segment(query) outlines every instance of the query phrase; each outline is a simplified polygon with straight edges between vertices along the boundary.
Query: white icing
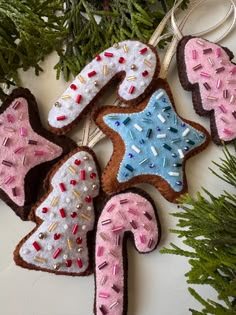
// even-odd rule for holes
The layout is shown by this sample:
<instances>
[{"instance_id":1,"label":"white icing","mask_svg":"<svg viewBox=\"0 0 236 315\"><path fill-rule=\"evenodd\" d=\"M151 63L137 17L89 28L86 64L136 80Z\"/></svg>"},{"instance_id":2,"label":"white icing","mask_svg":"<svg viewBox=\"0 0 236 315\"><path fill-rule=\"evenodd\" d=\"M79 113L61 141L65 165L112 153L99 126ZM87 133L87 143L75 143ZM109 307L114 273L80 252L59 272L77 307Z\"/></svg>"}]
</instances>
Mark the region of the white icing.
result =
<instances>
[{"instance_id":1,"label":"white icing","mask_svg":"<svg viewBox=\"0 0 236 315\"><path fill-rule=\"evenodd\" d=\"M93 230L94 226L94 216L93 199L89 204L85 200L86 196L96 197L99 192L99 179L96 171L96 166L92 156L85 151L80 151L71 156L57 171L51 180L52 190L47 197L36 210L36 216L44 221L31 236L26 241L20 249L19 253L23 260L31 264L51 271L55 271L52 267L56 264L60 265L58 272L78 273L85 272L88 267L89 261L87 243L87 232ZM91 180L90 176L91 172L86 172L86 179L82 181L80 178L80 171L89 167L97 176ZM57 259L53 259L53 254L58 248L63 249ZM44 263L35 261L34 256L42 257L47 260ZM72 266L67 268L64 257L73 261ZM40 245L41 250L37 252L32 244L36 241ZM51 205L54 198L60 196L57 206L54 207ZM76 174L69 172L68 167L72 165L76 170ZM62 192L58 183L62 183L66 186L66 191ZM66 217L62 218L59 211L62 207L65 211ZM77 259L81 259L83 263L83 268L78 268ZM75 197L72 192L75 188L80 194L79 198ZM54 222L58 224L51 233L49 228ZM72 230L76 224L78 224L78 231L73 235ZM81 217L81 214L89 215L91 219L87 220ZM71 239L72 249L68 248L67 239ZM83 240L81 244L76 243L77 237L81 237ZM75 165L74 162L76 159L81 160L81 165ZM56 240L54 238L55 233L60 234L60 239ZM79 210L75 207L80 203L84 206ZM43 214L42 210L44 207L48 208L48 212ZM39 233L45 234L45 238L39 239ZM75 185L70 184L70 180L76 180L77 184ZM71 212L76 212L77 216L72 219ZM96 190L91 189L94 184L98 187ZM88 187L88 191L84 192L84 187ZM89 160L84 160L84 157L89 157ZM78 249L82 247L83 248L79 253ZM68 205L69 198L71 200Z\"/></svg>"},{"instance_id":2,"label":"white icing","mask_svg":"<svg viewBox=\"0 0 236 315\"><path fill-rule=\"evenodd\" d=\"M73 122L100 91L115 75L121 72L125 72L125 76L118 89L118 93L124 100L129 101L138 97L143 94L153 79L157 63L157 58L153 51L146 45L140 42L128 40L119 43L119 48L110 47L100 54L101 60L97 62L96 58L89 63L80 73L86 82L82 84L77 75L72 84L78 86L76 90L71 89L70 86L66 89L62 96L68 95L71 97L64 99L61 96L57 101L62 106L58 107L54 105L49 112L48 121L51 126L55 128L62 128ZM88 73L92 71L96 71L97 75L88 78ZM114 54L113 58L104 56L105 51ZM79 93L82 97L79 104L76 103L76 99ZM107 65L107 75L103 75L103 66ZM129 90L131 86L135 86L134 92L130 95ZM66 116L65 120L57 120L57 116ZM127 80L131 76L136 76L136 80L132 81ZM144 48L148 48L146 52L142 54L139 51ZM123 63L119 63L119 59L121 56L125 59ZM128 48L128 52L126 53L123 48L125 44ZM148 70L148 75L143 77L142 73ZM131 65L135 65L135 69L131 69ZM93 85L95 80L97 82L97 86ZM150 65L150 66L145 63L145 59Z\"/></svg>"}]
</instances>

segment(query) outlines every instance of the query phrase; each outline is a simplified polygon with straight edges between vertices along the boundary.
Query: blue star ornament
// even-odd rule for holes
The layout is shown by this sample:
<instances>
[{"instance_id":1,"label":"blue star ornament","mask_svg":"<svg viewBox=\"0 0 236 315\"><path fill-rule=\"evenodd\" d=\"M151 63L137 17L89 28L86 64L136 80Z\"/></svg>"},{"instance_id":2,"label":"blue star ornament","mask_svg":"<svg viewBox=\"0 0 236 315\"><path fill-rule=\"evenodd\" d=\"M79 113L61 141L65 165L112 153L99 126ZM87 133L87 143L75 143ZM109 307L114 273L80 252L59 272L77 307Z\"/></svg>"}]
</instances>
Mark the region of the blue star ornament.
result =
<instances>
[{"instance_id":1,"label":"blue star ornament","mask_svg":"<svg viewBox=\"0 0 236 315\"><path fill-rule=\"evenodd\" d=\"M104 190L108 193L116 192L138 183L148 183L152 184L162 193L164 197L170 201L175 202L179 195L187 191L187 184L185 174L185 163L187 159L205 148L209 141L209 136L206 130L200 125L191 121L187 121L177 115L173 102L173 98L166 82L161 81L157 90L152 94L150 98L133 109L112 107L106 107L100 111L96 119L99 126L111 139L114 145L114 151L110 161L103 174L102 181Z\"/></svg>"}]
</instances>

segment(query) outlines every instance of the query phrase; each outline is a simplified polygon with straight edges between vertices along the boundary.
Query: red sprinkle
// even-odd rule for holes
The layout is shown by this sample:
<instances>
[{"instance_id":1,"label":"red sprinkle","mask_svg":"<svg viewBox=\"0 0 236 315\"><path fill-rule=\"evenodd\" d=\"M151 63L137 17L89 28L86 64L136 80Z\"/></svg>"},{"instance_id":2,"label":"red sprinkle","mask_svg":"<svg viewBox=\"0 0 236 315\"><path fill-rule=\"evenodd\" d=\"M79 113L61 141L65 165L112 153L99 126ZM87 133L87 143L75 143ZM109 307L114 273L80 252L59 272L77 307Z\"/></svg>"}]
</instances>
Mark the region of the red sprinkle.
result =
<instances>
[{"instance_id":1,"label":"red sprinkle","mask_svg":"<svg viewBox=\"0 0 236 315\"><path fill-rule=\"evenodd\" d=\"M79 237L76 239L76 243L79 245L82 244L83 240L81 237Z\"/></svg>"},{"instance_id":2,"label":"red sprinkle","mask_svg":"<svg viewBox=\"0 0 236 315\"><path fill-rule=\"evenodd\" d=\"M97 178L95 177L97 176L96 173L91 173L90 176L91 179Z\"/></svg>"},{"instance_id":3,"label":"red sprinkle","mask_svg":"<svg viewBox=\"0 0 236 315\"><path fill-rule=\"evenodd\" d=\"M85 171L86 170L81 170L80 173L80 178L81 180L85 180L85 174L86 176Z\"/></svg>"},{"instance_id":4,"label":"red sprinkle","mask_svg":"<svg viewBox=\"0 0 236 315\"><path fill-rule=\"evenodd\" d=\"M54 240L59 240L61 236L60 233L55 233L54 236Z\"/></svg>"},{"instance_id":5,"label":"red sprinkle","mask_svg":"<svg viewBox=\"0 0 236 315\"><path fill-rule=\"evenodd\" d=\"M77 214L76 212L72 212L71 215L72 218L74 218L78 215Z\"/></svg>"},{"instance_id":6,"label":"red sprinkle","mask_svg":"<svg viewBox=\"0 0 236 315\"><path fill-rule=\"evenodd\" d=\"M104 56L109 57L113 57L114 55L115 54L108 52L106 52L105 51Z\"/></svg>"},{"instance_id":7,"label":"red sprinkle","mask_svg":"<svg viewBox=\"0 0 236 315\"><path fill-rule=\"evenodd\" d=\"M65 192L66 190L65 185L63 183L59 183L59 186L62 192Z\"/></svg>"},{"instance_id":8,"label":"red sprinkle","mask_svg":"<svg viewBox=\"0 0 236 315\"><path fill-rule=\"evenodd\" d=\"M119 63L124 63L125 59L122 57L119 58Z\"/></svg>"},{"instance_id":9,"label":"red sprinkle","mask_svg":"<svg viewBox=\"0 0 236 315\"><path fill-rule=\"evenodd\" d=\"M62 250L63 249L59 248L54 252L53 257L55 259L58 257Z\"/></svg>"},{"instance_id":10,"label":"red sprinkle","mask_svg":"<svg viewBox=\"0 0 236 315\"><path fill-rule=\"evenodd\" d=\"M70 87L72 90L77 90L77 86L75 84L71 84Z\"/></svg>"},{"instance_id":11,"label":"red sprinkle","mask_svg":"<svg viewBox=\"0 0 236 315\"><path fill-rule=\"evenodd\" d=\"M65 218L66 216L66 215L65 211L62 207L59 211L62 218Z\"/></svg>"},{"instance_id":12,"label":"red sprinkle","mask_svg":"<svg viewBox=\"0 0 236 315\"><path fill-rule=\"evenodd\" d=\"M73 235L75 235L79 227L77 223L76 225L74 225L72 232Z\"/></svg>"},{"instance_id":13,"label":"red sprinkle","mask_svg":"<svg viewBox=\"0 0 236 315\"><path fill-rule=\"evenodd\" d=\"M81 259L77 259L77 261L79 268L82 268L83 266L82 260Z\"/></svg>"},{"instance_id":14,"label":"red sprinkle","mask_svg":"<svg viewBox=\"0 0 236 315\"><path fill-rule=\"evenodd\" d=\"M72 265L72 260L68 259L70 260L66 260L66 265L67 267L71 267Z\"/></svg>"},{"instance_id":15,"label":"red sprinkle","mask_svg":"<svg viewBox=\"0 0 236 315\"><path fill-rule=\"evenodd\" d=\"M148 75L148 71L146 70L142 72L142 76L145 77Z\"/></svg>"},{"instance_id":16,"label":"red sprinkle","mask_svg":"<svg viewBox=\"0 0 236 315\"><path fill-rule=\"evenodd\" d=\"M78 103L79 104L82 98L82 95L78 94L76 98L76 103Z\"/></svg>"},{"instance_id":17,"label":"red sprinkle","mask_svg":"<svg viewBox=\"0 0 236 315\"><path fill-rule=\"evenodd\" d=\"M86 196L85 199L86 202L89 203L92 201L92 197L90 196Z\"/></svg>"},{"instance_id":18,"label":"red sprinkle","mask_svg":"<svg viewBox=\"0 0 236 315\"><path fill-rule=\"evenodd\" d=\"M147 52L147 48L145 47L139 51L141 55L142 54L143 54Z\"/></svg>"},{"instance_id":19,"label":"red sprinkle","mask_svg":"<svg viewBox=\"0 0 236 315\"><path fill-rule=\"evenodd\" d=\"M135 86L131 86L129 90L129 94L133 94L134 90L135 90Z\"/></svg>"},{"instance_id":20,"label":"red sprinkle","mask_svg":"<svg viewBox=\"0 0 236 315\"><path fill-rule=\"evenodd\" d=\"M88 73L88 77L92 77L96 75L97 74L96 71L92 71Z\"/></svg>"},{"instance_id":21,"label":"red sprinkle","mask_svg":"<svg viewBox=\"0 0 236 315\"><path fill-rule=\"evenodd\" d=\"M14 121L14 116L10 114L7 114L7 120L9 123L13 123Z\"/></svg>"},{"instance_id":22,"label":"red sprinkle","mask_svg":"<svg viewBox=\"0 0 236 315\"><path fill-rule=\"evenodd\" d=\"M75 166L76 165L80 165L81 163L81 161L77 159L74 161Z\"/></svg>"},{"instance_id":23,"label":"red sprinkle","mask_svg":"<svg viewBox=\"0 0 236 315\"><path fill-rule=\"evenodd\" d=\"M35 241L35 243L34 241L32 245L34 246L34 247L36 251L40 251L41 249L40 245Z\"/></svg>"},{"instance_id":24,"label":"red sprinkle","mask_svg":"<svg viewBox=\"0 0 236 315\"><path fill-rule=\"evenodd\" d=\"M56 121L61 121L66 119L66 116L64 115L60 116L59 115L56 119L58 120Z\"/></svg>"},{"instance_id":25,"label":"red sprinkle","mask_svg":"<svg viewBox=\"0 0 236 315\"><path fill-rule=\"evenodd\" d=\"M72 180L71 179L70 184L75 185L77 184L76 180Z\"/></svg>"},{"instance_id":26,"label":"red sprinkle","mask_svg":"<svg viewBox=\"0 0 236 315\"><path fill-rule=\"evenodd\" d=\"M44 207L43 206L42 213L47 213L48 212L48 208Z\"/></svg>"},{"instance_id":27,"label":"red sprinkle","mask_svg":"<svg viewBox=\"0 0 236 315\"><path fill-rule=\"evenodd\" d=\"M102 59L100 55L96 55L95 58L96 56L96 61L101 61Z\"/></svg>"}]
</instances>

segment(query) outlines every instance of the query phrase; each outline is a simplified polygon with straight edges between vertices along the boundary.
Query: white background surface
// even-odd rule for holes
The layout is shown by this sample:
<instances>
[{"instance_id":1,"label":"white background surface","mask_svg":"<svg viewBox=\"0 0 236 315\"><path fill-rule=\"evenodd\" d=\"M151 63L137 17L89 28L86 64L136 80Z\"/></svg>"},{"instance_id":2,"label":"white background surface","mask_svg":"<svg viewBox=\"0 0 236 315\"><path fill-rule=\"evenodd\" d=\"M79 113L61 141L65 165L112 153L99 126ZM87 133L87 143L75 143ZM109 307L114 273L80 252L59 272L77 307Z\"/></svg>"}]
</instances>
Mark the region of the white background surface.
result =
<instances>
[{"instance_id":1,"label":"white background surface","mask_svg":"<svg viewBox=\"0 0 236 315\"><path fill-rule=\"evenodd\" d=\"M15 265L13 259L13 251L20 239L33 229L35 223L22 221L0 200L0 314L5 315L93 315L94 281L93 275L85 278L60 276L43 272L25 270ZM159 250L164 246L168 247L168 243L182 244L175 235L169 233L167 229L175 227L176 221L169 213L177 211L176 206L168 202L152 187L148 185L142 185L155 201L162 226L162 240L157 250L150 254L143 256L136 253L131 243L128 244L129 260L129 308L128 315L184 315L189 314L188 309L202 307L188 294L186 281L184 275L189 269L187 259L182 257L160 254ZM62 80L56 82L53 67L57 61L55 55L50 55L42 66L46 70L38 77L34 77L34 70L22 74L23 85L29 88L36 97L40 110L42 120L45 125L48 111L50 107L65 89L69 85ZM189 191L193 196L203 186L216 195L221 193L223 189L232 190L232 188L222 184L220 180L213 176L208 167L212 167L212 160L218 161L222 155L222 148L211 143L205 151L189 160L186 167ZM214 24L223 17L229 6L228 1L224 0L215 0L206 2L191 18L184 34L191 34ZM173 60L168 79L175 99L178 113L188 119L194 120L200 123L209 130L209 119L200 117L193 111L191 100L191 93L185 92L180 85L177 74L175 60ZM112 146L110 140L103 140L94 148L103 169L112 153ZM235 29L221 44L229 48L234 52L236 48ZM210 288L205 286L196 289L205 297L215 297L215 293ZM78 132L83 126L79 125L70 135L74 140L79 140ZM103 100L104 104L111 104L111 100L106 96ZM216 33L206 38L213 39L217 37ZM219 33L223 32L224 27L220 29Z\"/></svg>"}]
</instances>

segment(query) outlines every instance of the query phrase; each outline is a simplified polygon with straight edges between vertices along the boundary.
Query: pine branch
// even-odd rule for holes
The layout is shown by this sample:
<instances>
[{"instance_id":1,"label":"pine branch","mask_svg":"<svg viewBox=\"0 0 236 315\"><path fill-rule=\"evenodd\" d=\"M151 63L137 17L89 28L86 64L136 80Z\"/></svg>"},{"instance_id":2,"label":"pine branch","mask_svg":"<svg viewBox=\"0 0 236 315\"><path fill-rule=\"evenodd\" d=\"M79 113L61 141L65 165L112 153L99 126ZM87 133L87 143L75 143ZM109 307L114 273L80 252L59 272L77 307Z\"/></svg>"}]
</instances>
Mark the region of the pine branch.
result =
<instances>
[{"instance_id":1,"label":"pine branch","mask_svg":"<svg viewBox=\"0 0 236 315\"><path fill-rule=\"evenodd\" d=\"M232 194L225 192L216 197L205 189L203 189L205 196L199 193L196 200L187 194L180 199L182 211L172 214L179 219L177 225L179 229L170 231L177 234L190 249L189 251L180 248L172 244L170 249L164 248L161 252L166 253L184 256L189 258L190 270L186 275L188 284L207 284L217 291L218 296L218 300L223 302L223 304L201 298L199 294L190 287L189 291L204 307L201 312L195 310L191 310L192 314L210 314L229 315L236 314L236 194ZM230 153L228 148L224 146L224 156L220 163L213 163L218 167L220 174L213 170L213 174L217 176L234 187L236 186L236 165L235 161L236 143L233 144L234 153Z\"/></svg>"}]
</instances>

